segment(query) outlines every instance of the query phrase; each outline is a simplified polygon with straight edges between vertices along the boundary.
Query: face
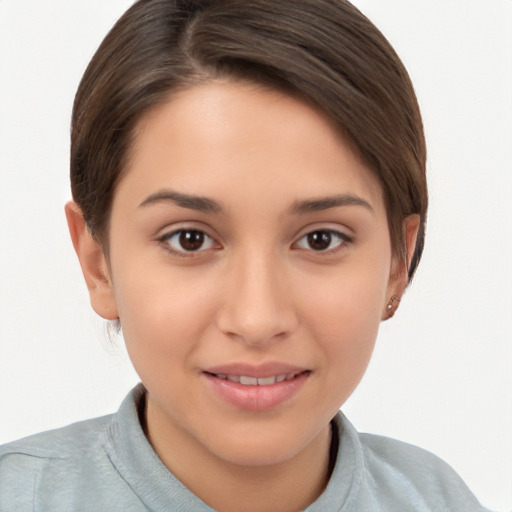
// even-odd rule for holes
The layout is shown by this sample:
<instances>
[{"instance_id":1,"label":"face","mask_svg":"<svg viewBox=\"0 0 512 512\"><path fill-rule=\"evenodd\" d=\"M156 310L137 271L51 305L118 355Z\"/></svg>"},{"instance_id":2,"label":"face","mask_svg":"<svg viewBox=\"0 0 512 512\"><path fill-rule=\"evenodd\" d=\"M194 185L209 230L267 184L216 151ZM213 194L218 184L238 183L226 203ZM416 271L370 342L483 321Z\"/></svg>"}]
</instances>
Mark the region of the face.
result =
<instances>
[{"instance_id":1,"label":"face","mask_svg":"<svg viewBox=\"0 0 512 512\"><path fill-rule=\"evenodd\" d=\"M111 308L119 316L127 348L135 368L148 391L148 427L156 438L171 435L190 450L227 461L249 465L269 464L292 459L326 432L330 420L359 383L371 356L380 321L397 284L381 186L349 146L320 113L296 99L254 86L214 81L182 92L147 115L138 125L130 163L114 197L110 226L109 285L112 291Z\"/></svg>"}]
</instances>

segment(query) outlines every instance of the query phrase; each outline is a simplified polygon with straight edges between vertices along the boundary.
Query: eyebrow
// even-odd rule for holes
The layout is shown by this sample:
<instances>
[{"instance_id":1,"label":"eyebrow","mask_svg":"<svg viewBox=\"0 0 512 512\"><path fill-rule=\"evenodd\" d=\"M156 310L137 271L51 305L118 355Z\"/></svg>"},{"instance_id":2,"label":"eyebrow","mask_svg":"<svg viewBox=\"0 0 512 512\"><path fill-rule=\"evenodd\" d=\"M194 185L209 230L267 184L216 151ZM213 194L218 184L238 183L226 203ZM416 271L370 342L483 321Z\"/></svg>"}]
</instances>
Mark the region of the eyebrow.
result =
<instances>
[{"instance_id":1,"label":"eyebrow","mask_svg":"<svg viewBox=\"0 0 512 512\"><path fill-rule=\"evenodd\" d=\"M223 213L223 208L219 203L209 198L198 196L190 195L170 190L162 190L147 197L138 207L144 207L155 204L170 202L175 204L180 207L194 210L206 213ZM373 213L373 209L367 201L357 196L346 194L342 194L312 199L296 201L290 209L290 213L301 215L325 210L337 207L350 206L361 206Z\"/></svg>"},{"instance_id":2,"label":"eyebrow","mask_svg":"<svg viewBox=\"0 0 512 512\"><path fill-rule=\"evenodd\" d=\"M180 207L194 210L206 213L222 213L223 210L220 204L213 200L205 197L190 195L170 190L162 190L147 197L138 207L145 207L153 204L170 202L175 204Z\"/></svg>"},{"instance_id":3,"label":"eyebrow","mask_svg":"<svg viewBox=\"0 0 512 512\"><path fill-rule=\"evenodd\" d=\"M292 205L291 212L294 214L304 214L317 212L337 207L350 206L361 206L373 213L374 211L371 205L365 200L357 196L346 194L339 195L335 195L308 200L297 201Z\"/></svg>"}]
</instances>

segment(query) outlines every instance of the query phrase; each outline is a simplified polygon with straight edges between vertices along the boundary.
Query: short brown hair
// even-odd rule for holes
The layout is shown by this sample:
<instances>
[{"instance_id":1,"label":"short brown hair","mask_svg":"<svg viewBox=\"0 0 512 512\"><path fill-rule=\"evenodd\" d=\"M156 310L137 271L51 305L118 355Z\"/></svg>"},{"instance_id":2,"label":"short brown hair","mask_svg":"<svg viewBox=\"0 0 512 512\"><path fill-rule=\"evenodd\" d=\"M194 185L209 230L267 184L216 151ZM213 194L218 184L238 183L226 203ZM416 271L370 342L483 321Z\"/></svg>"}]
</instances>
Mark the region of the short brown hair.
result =
<instances>
[{"instance_id":1,"label":"short brown hair","mask_svg":"<svg viewBox=\"0 0 512 512\"><path fill-rule=\"evenodd\" d=\"M420 214L421 224L414 255L409 270L409 278L413 275L422 253L428 199L425 173L426 151L421 117L413 88L404 66L384 36L365 16L346 0L139 0L124 14L105 38L88 66L77 92L73 110L71 148L71 182L73 197L81 208L90 231L108 250L108 224L114 191L126 165L136 123L151 108L169 99L171 93L217 77L223 77L260 83L299 97L320 109L355 143L361 157L377 177L383 189L392 246L395 254L405 259L405 239L402 222L409 214Z\"/></svg>"}]
</instances>

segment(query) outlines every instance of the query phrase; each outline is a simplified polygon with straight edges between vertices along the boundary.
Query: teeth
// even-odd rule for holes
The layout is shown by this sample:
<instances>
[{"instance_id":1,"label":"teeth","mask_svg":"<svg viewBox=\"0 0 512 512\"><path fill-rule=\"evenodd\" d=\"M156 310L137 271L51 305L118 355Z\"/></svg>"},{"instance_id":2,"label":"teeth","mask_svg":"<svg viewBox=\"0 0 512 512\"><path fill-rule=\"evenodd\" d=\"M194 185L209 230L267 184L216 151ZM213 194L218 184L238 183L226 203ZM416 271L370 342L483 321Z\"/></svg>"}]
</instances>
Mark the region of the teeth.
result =
<instances>
[{"instance_id":1,"label":"teeth","mask_svg":"<svg viewBox=\"0 0 512 512\"><path fill-rule=\"evenodd\" d=\"M266 378L258 378L258 385L271 385L275 383L276 381L276 377L268 377Z\"/></svg>"},{"instance_id":2,"label":"teeth","mask_svg":"<svg viewBox=\"0 0 512 512\"><path fill-rule=\"evenodd\" d=\"M222 374L217 374L216 377L222 379L248 386L254 386L258 385L262 386L271 385L289 380L293 379L297 374L295 373L291 373L289 374L285 374L274 376L262 378L251 377L247 376L228 375Z\"/></svg>"},{"instance_id":3,"label":"teeth","mask_svg":"<svg viewBox=\"0 0 512 512\"><path fill-rule=\"evenodd\" d=\"M258 379L254 377L240 376L240 384L247 385L257 385L258 383Z\"/></svg>"}]
</instances>

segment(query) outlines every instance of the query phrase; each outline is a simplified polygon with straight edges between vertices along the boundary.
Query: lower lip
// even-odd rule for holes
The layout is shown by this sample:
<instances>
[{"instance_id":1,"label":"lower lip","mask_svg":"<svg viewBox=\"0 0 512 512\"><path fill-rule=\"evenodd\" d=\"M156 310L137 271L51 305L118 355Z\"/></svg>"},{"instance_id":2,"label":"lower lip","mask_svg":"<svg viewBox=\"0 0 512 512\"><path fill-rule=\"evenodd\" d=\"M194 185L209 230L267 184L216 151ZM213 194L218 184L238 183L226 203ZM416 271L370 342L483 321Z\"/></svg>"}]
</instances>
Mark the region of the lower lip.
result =
<instances>
[{"instance_id":1,"label":"lower lip","mask_svg":"<svg viewBox=\"0 0 512 512\"><path fill-rule=\"evenodd\" d=\"M305 383L309 376L309 372L303 372L293 379L269 385L255 385L249 386L219 378L207 373L202 374L203 377L214 392L218 396L224 401L237 408L252 411L261 411L275 409L289 400L298 393Z\"/></svg>"}]
</instances>

